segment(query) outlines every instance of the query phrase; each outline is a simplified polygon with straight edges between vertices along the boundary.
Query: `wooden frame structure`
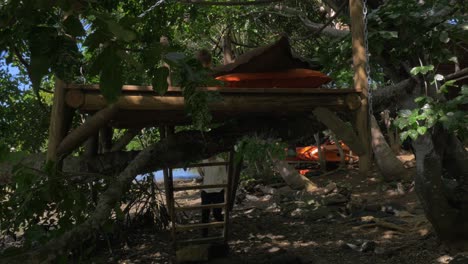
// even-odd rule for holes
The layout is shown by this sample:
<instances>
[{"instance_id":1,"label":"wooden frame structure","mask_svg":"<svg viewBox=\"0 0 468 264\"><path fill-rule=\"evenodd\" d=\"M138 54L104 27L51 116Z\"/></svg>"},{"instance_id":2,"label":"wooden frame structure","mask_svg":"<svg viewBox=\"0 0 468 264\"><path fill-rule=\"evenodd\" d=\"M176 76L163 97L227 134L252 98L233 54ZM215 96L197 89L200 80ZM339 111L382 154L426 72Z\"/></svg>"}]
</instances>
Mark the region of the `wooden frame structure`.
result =
<instances>
[{"instance_id":1,"label":"wooden frame structure","mask_svg":"<svg viewBox=\"0 0 468 264\"><path fill-rule=\"evenodd\" d=\"M102 141L108 141L104 151L114 151L125 147L140 128L152 126L164 126L168 128L173 126L186 124L190 122L184 111L184 100L181 90L177 88L171 88L164 97L156 94L150 86L123 86L122 95L116 104L108 105L100 93L98 85L81 85L67 84L57 79L55 86L49 133L47 160L56 161L70 153L91 138L97 139L101 130ZM198 88L202 90L218 92L223 100L209 105L215 120L221 120L232 117L249 116L277 116L286 117L301 114L308 115L318 106L333 110L352 111L356 113L355 127L362 144L365 150L360 157L360 169L362 173L370 172L371 158L370 129L368 117L368 89L367 74L365 68L367 62L364 42L363 5L362 0L349 0L350 7L355 89L346 90L336 89L273 88L269 89L249 88ZM240 180L234 176L239 174L240 169L235 166L231 157L229 164L229 181L227 186L226 199L227 203L226 207L224 236L227 240L228 233L227 224L236 184ZM79 127L69 132L74 109L90 114L90 118L86 120L87 130ZM110 127L133 129L118 142L109 145L109 134L104 131ZM173 202L173 191L182 190L172 185L172 172L168 167L164 173L166 191L169 195L168 200ZM173 207L170 211L171 217L174 221L174 213L177 209ZM205 228L206 226L200 225L192 228ZM173 237L177 228L174 224Z\"/></svg>"}]
</instances>

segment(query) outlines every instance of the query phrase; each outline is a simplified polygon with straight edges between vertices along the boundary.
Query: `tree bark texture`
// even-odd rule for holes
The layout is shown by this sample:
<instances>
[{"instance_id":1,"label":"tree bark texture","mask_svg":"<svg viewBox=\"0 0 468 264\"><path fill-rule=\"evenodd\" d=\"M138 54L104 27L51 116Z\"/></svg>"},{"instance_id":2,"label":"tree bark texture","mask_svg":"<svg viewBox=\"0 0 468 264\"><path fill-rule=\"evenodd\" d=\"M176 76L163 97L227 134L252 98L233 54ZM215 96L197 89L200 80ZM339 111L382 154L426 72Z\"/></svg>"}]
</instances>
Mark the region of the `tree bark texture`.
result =
<instances>
[{"instance_id":1,"label":"tree bark texture","mask_svg":"<svg viewBox=\"0 0 468 264\"><path fill-rule=\"evenodd\" d=\"M415 150L417 174L415 179L416 191L419 197L427 218L431 222L438 237L442 242L451 248L457 250L468 250L468 155L461 143L454 135L447 132L437 126L432 133L421 136L412 143Z\"/></svg>"}]
</instances>

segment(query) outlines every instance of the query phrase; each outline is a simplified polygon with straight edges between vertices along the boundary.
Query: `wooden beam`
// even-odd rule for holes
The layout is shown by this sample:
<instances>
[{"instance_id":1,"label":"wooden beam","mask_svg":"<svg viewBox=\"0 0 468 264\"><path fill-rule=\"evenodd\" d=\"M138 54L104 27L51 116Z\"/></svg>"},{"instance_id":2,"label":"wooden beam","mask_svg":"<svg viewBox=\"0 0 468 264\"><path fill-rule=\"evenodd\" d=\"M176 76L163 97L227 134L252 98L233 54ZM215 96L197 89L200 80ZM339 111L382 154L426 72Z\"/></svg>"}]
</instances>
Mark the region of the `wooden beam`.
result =
<instances>
[{"instance_id":1,"label":"wooden beam","mask_svg":"<svg viewBox=\"0 0 468 264\"><path fill-rule=\"evenodd\" d=\"M243 87L239 88L221 87L198 87L197 91L205 91L218 92L222 94L228 93L231 94L243 94L250 93L257 94L261 93L270 94L277 94L275 93L288 94L340 94L357 93L355 89L343 89L339 88L335 89L323 88L297 88L293 87L283 88L259 88ZM99 93L100 89L100 86L96 84L91 85L73 84L69 84L66 88L68 92L67 93L73 92L73 94L68 97L72 100L80 101L82 96L80 93ZM158 94L154 91L152 86L126 85L122 85L122 94ZM182 94L182 89L179 87L173 86L168 88L166 95Z\"/></svg>"},{"instance_id":2,"label":"wooden beam","mask_svg":"<svg viewBox=\"0 0 468 264\"><path fill-rule=\"evenodd\" d=\"M177 224L176 227L176 231L187 231L196 229L200 229L218 227L223 227L225 224L225 222L221 221L218 221L214 222L198 224L193 224L181 225Z\"/></svg>"},{"instance_id":3,"label":"wooden beam","mask_svg":"<svg viewBox=\"0 0 468 264\"><path fill-rule=\"evenodd\" d=\"M315 107L320 106L332 108L338 110L349 110L346 100L346 94L335 93L297 94L275 93L268 94L264 93L252 94L241 94L227 93L222 95L222 100L216 101L209 104L210 110L215 111L248 112L303 112L312 111ZM116 103L120 109L124 110L153 111L185 111L184 99L182 95L168 95L163 96L148 94L123 94ZM72 106L81 105L79 109L86 112L99 110L107 106L107 102L102 95L95 93L84 93L83 98L84 102L75 102L67 97L67 104Z\"/></svg>"},{"instance_id":4,"label":"wooden beam","mask_svg":"<svg viewBox=\"0 0 468 264\"><path fill-rule=\"evenodd\" d=\"M51 114L49 130L48 147L46 158L49 161L55 161L58 159L57 150L58 146L66 135L70 127L73 116L73 110L67 106L65 102L66 84L60 79L56 78L55 83L53 102Z\"/></svg>"},{"instance_id":5,"label":"wooden beam","mask_svg":"<svg viewBox=\"0 0 468 264\"><path fill-rule=\"evenodd\" d=\"M329 110L321 107L317 107L313 112L317 119L330 129L334 134L335 132L336 137L343 141L347 145L348 145L353 152L358 155L363 155L366 151L361 142L360 138L354 133L353 129L340 119L336 114Z\"/></svg>"},{"instance_id":6,"label":"wooden beam","mask_svg":"<svg viewBox=\"0 0 468 264\"><path fill-rule=\"evenodd\" d=\"M349 0L350 10L352 43L354 74L354 88L361 93L361 105L356 112L355 124L357 132L365 151L359 158L359 163L360 173L366 175L370 172L372 163L371 158L371 137L369 121L368 104L368 84L366 68L367 63L365 42L363 13L363 4L362 0Z\"/></svg>"},{"instance_id":7,"label":"wooden beam","mask_svg":"<svg viewBox=\"0 0 468 264\"><path fill-rule=\"evenodd\" d=\"M225 188L229 185L225 184L213 184L209 185L203 185L185 186L180 186L174 187L174 191L192 190L202 189L219 188Z\"/></svg>"},{"instance_id":8,"label":"wooden beam","mask_svg":"<svg viewBox=\"0 0 468 264\"><path fill-rule=\"evenodd\" d=\"M90 137L96 134L99 130L101 128L107 125L108 123L117 112L119 110L115 104L107 107L101 110L92 116L83 124L74 130L64 138L57 148L56 155L60 156L68 154L78 147Z\"/></svg>"},{"instance_id":9,"label":"wooden beam","mask_svg":"<svg viewBox=\"0 0 468 264\"><path fill-rule=\"evenodd\" d=\"M175 211L184 211L199 210L217 208L224 208L226 205L226 203L218 203L216 204L210 204L200 205L190 206L178 207L174 207Z\"/></svg>"}]
</instances>

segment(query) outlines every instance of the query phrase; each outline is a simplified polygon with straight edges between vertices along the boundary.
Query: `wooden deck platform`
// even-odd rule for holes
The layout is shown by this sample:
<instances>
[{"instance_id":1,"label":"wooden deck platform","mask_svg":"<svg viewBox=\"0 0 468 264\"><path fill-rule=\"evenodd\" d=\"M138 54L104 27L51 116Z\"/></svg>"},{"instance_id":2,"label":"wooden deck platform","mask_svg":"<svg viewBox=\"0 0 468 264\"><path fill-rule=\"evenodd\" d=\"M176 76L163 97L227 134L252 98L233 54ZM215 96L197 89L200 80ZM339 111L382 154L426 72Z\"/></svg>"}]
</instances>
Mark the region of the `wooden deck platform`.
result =
<instances>
[{"instance_id":1,"label":"wooden deck platform","mask_svg":"<svg viewBox=\"0 0 468 264\"><path fill-rule=\"evenodd\" d=\"M297 88L235 88L213 87L198 88L204 91L217 92L222 99L209 104L214 120L223 120L227 118L247 116L251 117L256 116L290 116L310 113L314 108L319 106L337 110L347 111L356 109L360 106L359 93L352 89ZM190 119L186 114L182 92L179 87L171 87L165 95L161 96L152 90L152 86L142 86L124 85L122 89L122 95L117 103L119 112L112 121L112 126L121 128L144 127L159 125L178 125L190 123ZM106 101L100 92L98 85L79 85L73 84L66 87L65 100L68 106L77 109L85 113L93 113L107 107Z\"/></svg>"}]
</instances>

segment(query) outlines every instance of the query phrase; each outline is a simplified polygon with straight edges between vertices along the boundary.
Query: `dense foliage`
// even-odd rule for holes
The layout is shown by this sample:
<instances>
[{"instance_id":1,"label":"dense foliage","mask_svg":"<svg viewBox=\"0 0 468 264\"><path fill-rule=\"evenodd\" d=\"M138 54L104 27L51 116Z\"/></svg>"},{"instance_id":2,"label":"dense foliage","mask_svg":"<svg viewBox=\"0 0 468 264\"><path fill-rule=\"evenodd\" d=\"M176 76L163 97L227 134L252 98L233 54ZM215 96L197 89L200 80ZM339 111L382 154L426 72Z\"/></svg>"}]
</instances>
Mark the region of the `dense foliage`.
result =
<instances>
[{"instance_id":1,"label":"dense foliage","mask_svg":"<svg viewBox=\"0 0 468 264\"><path fill-rule=\"evenodd\" d=\"M80 83L99 83L101 91L109 102L115 102L118 98L122 84L151 84L160 95L166 92L169 72L165 65L171 66L173 83L182 86L187 104L187 113L192 117L195 129L207 130L212 124L207 102L219 99L216 95L197 91L194 87L211 84L206 70L192 56L199 48L209 48L217 65L222 63L223 41L230 40L234 56L277 39L280 34L288 33L295 52L309 60L323 64L323 71L335 78L330 87L341 88L352 87L351 44L347 3L336 5L337 1L310 1L287 0L266 5L224 6L181 3L176 1L134 0L121 1L69 0L24 0L20 1L1 1L0 6L0 52L2 60L19 71L16 76L10 75L3 64L0 73L0 161L6 159L8 151L40 152L45 150L49 111L54 78ZM413 110L403 110L396 124L403 132L401 137L417 138L439 122L462 137L466 137L468 122L463 106L467 104L466 86L454 99L446 100L440 94L428 93L427 89L443 90L456 82L447 82L437 74L440 65L459 66L461 53L466 52L468 39L466 15L467 7L464 1L442 0L414 1L369 1L368 20L368 34L371 69L371 86L374 90L409 79L417 79L422 92L417 95L419 107ZM83 222L95 208L97 196L113 181L113 175L89 175L84 182L81 175L63 175L50 167L40 171L24 168L16 168L13 183L0 188L0 235L24 232L28 246L37 246ZM164 211L156 200L147 198L155 194L148 191L154 182L148 180L148 185L135 184L128 195L121 198L108 222L115 223L127 212L119 206L149 202L154 218L164 217ZM248 159L255 160L266 152L276 155L284 150L283 144L261 139L245 139L238 144ZM160 138L156 129L146 129L141 136L131 143L129 149L141 149ZM392 111L408 108L400 103L391 105ZM169 38L169 46L160 43L162 35ZM85 118L77 114L75 125ZM322 27L327 22L331 27Z\"/></svg>"}]
</instances>

